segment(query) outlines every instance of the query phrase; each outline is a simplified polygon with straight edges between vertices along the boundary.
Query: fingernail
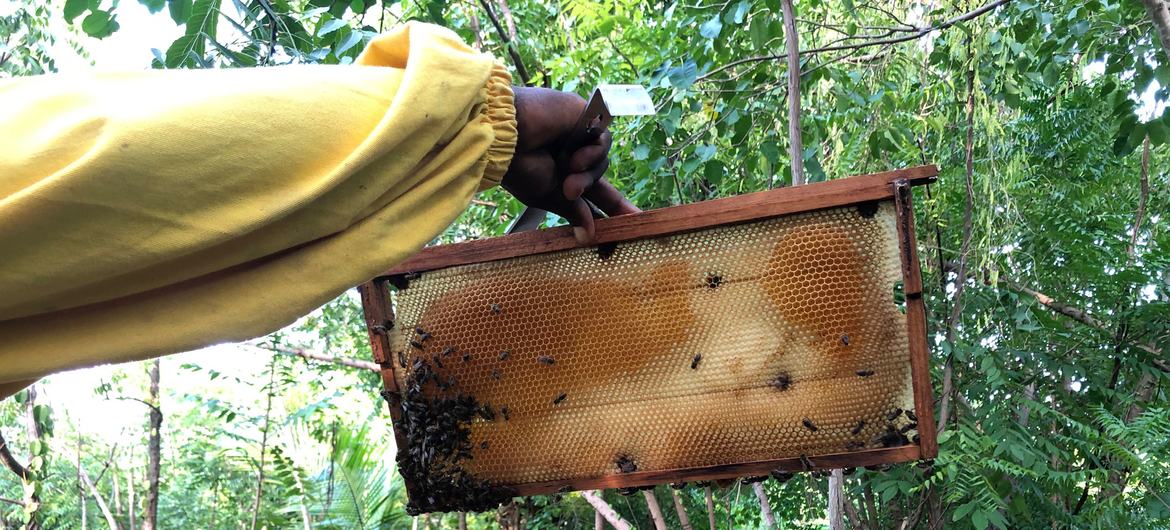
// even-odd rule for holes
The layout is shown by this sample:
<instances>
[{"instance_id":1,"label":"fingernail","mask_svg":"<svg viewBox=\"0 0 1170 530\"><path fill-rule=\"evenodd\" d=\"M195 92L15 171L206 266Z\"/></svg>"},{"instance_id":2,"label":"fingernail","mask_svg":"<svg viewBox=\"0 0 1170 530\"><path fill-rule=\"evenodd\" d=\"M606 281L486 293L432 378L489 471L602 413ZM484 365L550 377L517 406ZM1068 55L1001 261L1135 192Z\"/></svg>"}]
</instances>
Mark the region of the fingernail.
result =
<instances>
[{"instance_id":1,"label":"fingernail","mask_svg":"<svg viewBox=\"0 0 1170 530\"><path fill-rule=\"evenodd\" d=\"M582 227L573 227L573 231L575 239L580 243L588 243L589 239L588 232Z\"/></svg>"}]
</instances>

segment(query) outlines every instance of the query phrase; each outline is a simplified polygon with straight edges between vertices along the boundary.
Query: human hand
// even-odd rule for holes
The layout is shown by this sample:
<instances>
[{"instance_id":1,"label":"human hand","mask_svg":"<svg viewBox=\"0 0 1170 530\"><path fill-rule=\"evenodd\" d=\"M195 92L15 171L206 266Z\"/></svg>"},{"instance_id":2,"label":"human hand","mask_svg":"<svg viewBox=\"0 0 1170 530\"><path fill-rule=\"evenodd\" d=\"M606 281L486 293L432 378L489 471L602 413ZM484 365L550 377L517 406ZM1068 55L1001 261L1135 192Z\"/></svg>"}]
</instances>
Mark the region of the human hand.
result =
<instances>
[{"instance_id":1,"label":"human hand","mask_svg":"<svg viewBox=\"0 0 1170 530\"><path fill-rule=\"evenodd\" d=\"M588 137L585 143L563 158L564 145L586 104L585 100L574 94L544 88L514 87L518 135L516 150L509 168L502 180L502 186L526 205L550 211L564 217L574 228L574 235L582 244L594 240L594 221L586 198L609 216L632 213L640 211L603 177L609 165L608 153L612 142L612 133L601 129Z\"/></svg>"}]
</instances>

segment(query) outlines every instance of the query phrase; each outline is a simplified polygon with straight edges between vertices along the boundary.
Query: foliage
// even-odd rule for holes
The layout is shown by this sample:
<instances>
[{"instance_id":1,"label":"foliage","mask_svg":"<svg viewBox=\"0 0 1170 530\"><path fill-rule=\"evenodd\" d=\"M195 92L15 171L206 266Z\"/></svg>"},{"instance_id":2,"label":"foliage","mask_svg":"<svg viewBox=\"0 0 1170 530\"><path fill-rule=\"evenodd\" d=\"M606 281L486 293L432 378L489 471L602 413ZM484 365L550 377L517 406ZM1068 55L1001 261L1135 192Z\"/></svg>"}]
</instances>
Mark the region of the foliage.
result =
<instances>
[{"instance_id":1,"label":"foliage","mask_svg":"<svg viewBox=\"0 0 1170 530\"><path fill-rule=\"evenodd\" d=\"M812 0L796 5L801 46L804 159L810 182L928 162L941 166L941 182L916 197L938 397L947 363L953 368L952 412L934 466L901 465L887 471L860 471L846 479L846 495L871 528L925 525L929 515L947 528L1163 527L1170 516L1170 408L1163 369L1170 319L1170 247L1166 144L1170 139L1170 63L1139 3L1116 0L1017 0L936 32L920 32L980 6L902 0L868 5L849 0ZM516 31L515 48L536 84L584 93L598 82L636 82L651 87L658 115L616 123L611 178L643 208L710 199L789 184L784 43L778 0L691 2L513 0L507 3ZM337 367L281 362L261 522L268 527L299 527L306 511L317 528L404 527L402 484L390 465L393 454L376 376ZM428 0L377 3L370 0L140 0L185 28L182 36L155 56L157 68L242 67L305 63L348 64L374 34L406 19L439 22L507 61L504 41L477 2ZM247 521L254 491L263 405L262 373L213 373L193 363L177 373L205 382L199 393L169 394L161 519L182 527L234 527ZM347 294L271 341L357 358L369 358L358 304ZM790 527L821 527L826 504L825 480L806 476L765 487L776 515ZM498 235L521 206L500 190L489 190L439 240L450 241ZM519 504L530 528L588 528L592 514L583 499L573 493L560 500L539 497ZM46 521L78 520L74 462L50 457L45 489ZM733 485L715 490L718 525L740 528L760 526L758 506L749 488ZM95 38L121 31L116 2L68 0L63 15ZM17 75L51 69L43 57L50 34L12 31L23 19L0 18L0 35L27 43ZM51 441L57 450L83 440L83 467L101 470L108 447L66 429ZM606 492L605 499L640 528L650 523L643 499ZM707 528L702 489L680 492L694 528ZM1143 218L1136 217L1145 138L1150 142L1149 187ZM110 388L111 396L142 395L142 378L128 369L125 381ZM122 474L145 466L140 452L114 458ZM669 521L677 525L668 491L656 493ZM972 133L970 197L966 183L966 133ZM17 424L11 404L0 410L6 434ZM12 497L19 483L0 477L0 495ZM1049 299L1088 316L1080 319L1052 309ZM471 518L472 529L493 525L491 514ZM968 277L958 278L956 263L966 258ZM498 0L486 3L509 25ZM965 234L963 219L969 205L972 229ZM971 238L967 256L959 255L964 236ZM108 479L98 489L113 495Z\"/></svg>"}]
</instances>

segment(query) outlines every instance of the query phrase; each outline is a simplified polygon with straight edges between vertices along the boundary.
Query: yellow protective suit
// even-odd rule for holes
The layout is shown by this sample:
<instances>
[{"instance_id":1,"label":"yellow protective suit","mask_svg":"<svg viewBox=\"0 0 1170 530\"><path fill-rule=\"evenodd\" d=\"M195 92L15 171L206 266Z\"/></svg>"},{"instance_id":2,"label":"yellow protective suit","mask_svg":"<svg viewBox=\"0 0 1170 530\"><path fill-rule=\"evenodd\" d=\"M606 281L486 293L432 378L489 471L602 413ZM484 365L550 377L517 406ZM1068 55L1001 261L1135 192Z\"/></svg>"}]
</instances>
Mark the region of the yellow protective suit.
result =
<instances>
[{"instance_id":1,"label":"yellow protective suit","mask_svg":"<svg viewBox=\"0 0 1170 530\"><path fill-rule=\"evenodd\" d=\"M0 80L0 397L9 395L43 375L70 368L140 359L268 334L407 257L441 232L468 204L475 191L499 182L509 163L517 140L510 76L493 58L473 51L446 29L414 22L373 40L353 66L287 66L274 68L58 75Z\"/></svg>"}]
</instances>

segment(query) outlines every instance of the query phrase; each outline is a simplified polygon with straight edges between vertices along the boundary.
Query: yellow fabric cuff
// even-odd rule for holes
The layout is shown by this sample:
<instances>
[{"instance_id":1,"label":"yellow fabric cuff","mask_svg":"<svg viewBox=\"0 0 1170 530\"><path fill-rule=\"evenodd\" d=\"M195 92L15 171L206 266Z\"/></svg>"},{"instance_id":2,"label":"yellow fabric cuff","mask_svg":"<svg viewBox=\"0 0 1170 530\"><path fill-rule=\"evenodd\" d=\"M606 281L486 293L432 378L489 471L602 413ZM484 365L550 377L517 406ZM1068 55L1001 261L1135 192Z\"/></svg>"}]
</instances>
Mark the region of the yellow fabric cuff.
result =
<instances>
[{"instance_id":1,"label":"yellow fabric cuff","mask_svg":"<svg viewBox=\"0 0 1170 530\"><path fill-rule=\"evenodd\" d=\"M485 87L485 107L482 119L491 124L495 138L485 155L486 165L480 190L487 189L500 183L509 166L515 151L518 135L513 91L511 85L512 79L505 67L497 62L493 66L489 79Z\"/></svg>"}]
</instances>

